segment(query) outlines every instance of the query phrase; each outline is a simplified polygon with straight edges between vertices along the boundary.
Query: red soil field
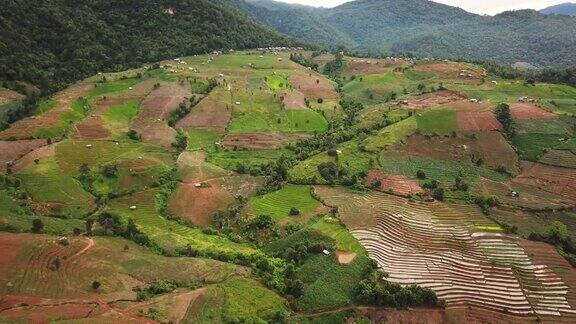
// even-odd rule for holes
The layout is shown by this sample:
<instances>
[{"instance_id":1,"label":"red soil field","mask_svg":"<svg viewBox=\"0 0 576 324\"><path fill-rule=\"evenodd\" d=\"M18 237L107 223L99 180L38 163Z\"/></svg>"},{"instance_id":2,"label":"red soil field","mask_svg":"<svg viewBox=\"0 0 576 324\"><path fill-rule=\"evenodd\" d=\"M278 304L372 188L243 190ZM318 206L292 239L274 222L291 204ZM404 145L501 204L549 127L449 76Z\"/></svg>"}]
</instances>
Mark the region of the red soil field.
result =
<instances>
[{"instance_id":1,"label":"red soil field","mask_svg":"<svg viewBox=\"0 0 576 324\"><path fill-rule=\"evenodd\" d=\"M408 99L408 105L404 107L409 109L426 110L433 107L438 106L444 105L453 102L460 101L464 100L468 98L466 94L458 91L450 90L442 90L436 92L423 94L423 95L412 97Z\"/></svg>"},{"instance_id":2,"label":"red soil field","mask_svg":"<svg viewBox=\"0 0 576 324\"><path fill-rule=\"evenodd\" d=\"M572 169L536 163L526 163L523 167L523 172L517 177L512 180L512 182L531 186L547 192L560 195L567 198L574 204L576 204L576 172Z\"/></svg>"},{"instance_id":3,"label":"red soil field","mask_svg":"<svg viewBox=\"0 0 576 324\"><path fill-rule=\"evenodd\" d=\"M210 225L212 217L217 211L226 210L229 205L234 202L234 197L228 192L222 189L222 181L217 179L202 182L209 187L197 188L194 182L180 184L171 197L169 204L169 211L174 214L184 219L189 220L195 225L200 226L206 226Z\"/></svg>"},{"instance_id":4,"label":"red soil field","mask_svg":"<svg viewBox=\"0 0 576 324\"><path fill-rule=\"evenodd\" d=\"M232 111L231 104L228 100L230 96L227 91L216 91L204 98L198 105L194 107L190 113L176 124L176 128L199 128L216 131L217 132L224 132L232 116Z\"/></svg>"},{"instance_id":5,"label":"red soil field","mask_svg":"<svg viewBox=\"0 0 576 324\"><path fill-rule=\"evenodd\" d=\"M305 98L304 94L298 91L285 91L279 95L283 98L282 103L285 109L290 110L305 110L309 108L306 105Z\"/></svg>"},{"instance_id":6,"label":"red soil field","mask_svg":"<svg viewBox=\"0 0 576 324\"><path fill-rule=\"evenodd\" d=\"M397 193L406 196L417 193L426 193L420 186L417 180L413 180L402 176L397 175L387 174L379 170L370 170L365 180L365 185L370 186L376 182L380 182L379 190L384 191L393 191L393 193Z\"/></svg>"},{"instance_id":7,"label":"red soil field","mask_svg":"<svg viewBox=\"0 0 576 324\"><path fill-rule=\"evenodd\" d=\"M188 100L191 96L190 88L188 84L181 85L176 82L164 84L150 93L144 100L141 105L140 111L133 123L133 129L137 131L142 137L143 141L170 148L174 140L175 130L167 125L166 120L171 112L177 109L180 103Z\"/></svg>"},{"instance_id":8,"label":"red soil field","mask_svg":"<svg viewBox=\"0 0 576 324\"><path fill-rule=\"evenodd\" d=\"M549 112L531 103L521 103L519 102L510 104L510 113L513 119L518 121L527 120L548 120L555 119L558 117L553 113Z\"/></svg>"},{"instance_id":9,"label":"red soil field","mask_svg":"<svg viewBox=\"0 0 576 324\"><path fill-rule=\"evenodd\" d=\"M502 126L495 116L492 109L488 104L480 103L474 103L466 101L461 101L450 104L456 110L457 126L459 131L470 132L502 130Z\"/></svg>"},{"instance_id":10,"label":"red soil field","mask_svg":"<svg viewBox=\"0 0 576 324\"><path fill-rule=\"evenodd\" d=\"M247 133L243 134L229 134L224 137L221 142L224 147L231 149L239 148L242 149L276 149L281 148L293 142L310 137L310 134L293 134L289 135L278 133Z\"/></svg>"},{"instance_id":11,"label":"red soil field","mask_svg":"<svg viewBox=\"0 0 576 324\"><path fill-rule=\"evenodd\" d=\"M0 171L5 172L7 168L7 164L16 160L20 158L34 150L40 147L47 145L47 141L44 139L37 139L35 140L29 140L7 141L0 141Z\"/></svg>"},{"instance_id":12,"label":"red soil field","mask_svg":"<svg viewBox=\"0 0 576 324\"><path fill-rule=\"evenodd\" d=\"M338 95L333 86L330 82L323 77L313 74L307 75L293 75L288 78L293 87L304 94L308 98L312 100L320 98L325 99L337 99Z\"/></svg>"},{"instance_id":13,"label":"red soil field","mask_svg":"<svg viewBox=\"0 0 576 324\"><path fill-rule=\"evenodd\" d=\"M576 154L574 154L570 151L566 150L550 150L544 154L541 158L539 162L544 164L563 167L569 168L576 169Z\"/></svg>"},{"instance_id":14,"label":"red soil field","mask_svg":"<svg viewBox=\"0 0 576 324\"><path fill-rule=\"evenodd\" d=\"M54 108L48 112L38 116L29 117L18 121L12 124L10 128L0 132L0 140L13 138L18 139L30 139L37 130L56 126L60 124L60 117L64 112L71 111L72 103L80 97L84 96L89 90L93 88L93 84L84 84L80 83L72 86L63 91L58 93L54 98L56 103Z\"/></svg>"}]
</instances>

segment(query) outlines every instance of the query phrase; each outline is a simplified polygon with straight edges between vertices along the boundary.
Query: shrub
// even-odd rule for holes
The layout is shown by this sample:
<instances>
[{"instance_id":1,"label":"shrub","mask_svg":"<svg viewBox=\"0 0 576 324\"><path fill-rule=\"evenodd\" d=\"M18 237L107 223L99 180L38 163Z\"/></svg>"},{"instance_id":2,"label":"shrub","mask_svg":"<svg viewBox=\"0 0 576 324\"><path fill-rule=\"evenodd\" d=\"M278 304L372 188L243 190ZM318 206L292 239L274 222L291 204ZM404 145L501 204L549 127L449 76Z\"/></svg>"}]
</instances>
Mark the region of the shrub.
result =
<instances>
[{"instance_id":1,"label":"shrub","mask_svg":"<svg viewBox=\"0 0 576 324\"><path fill-rule=\"evenodd\" d=\"M44 229L44 224L42 220L37 218L32 221L32 227L31 229L33 233L42 233Z\"/></svg>"},{"instance_id":2,"label":"shrub","mask_svg":"<svg viewBox=\"0 0 576 324\"><path fill-rule=\"evenodd\" d=\"M101 287L101 283L98 281L93 281L91 285L91 286L93 290L97 290Z\"/></svg>"},{"instance_id":3,"label":"shrub","mask_svg":"<svg viewBox=\"0 0 576 324\"><path fill-rule=\"evenodd\" d=\"M299 209L295 207L292 207L290 210L289 215L293 216L297 216L301 213Z\"/></svg>"},{"instance_id":4,"label":"shrub","mask_svg":"<svg viewBox=\"0 0 576 324\"><path fill-rule=\"evenodd\" d=\"M426 173L422 170L418 170L416 174L416 177L419 179L426 179Z\"/></svg>"}]
</instances>

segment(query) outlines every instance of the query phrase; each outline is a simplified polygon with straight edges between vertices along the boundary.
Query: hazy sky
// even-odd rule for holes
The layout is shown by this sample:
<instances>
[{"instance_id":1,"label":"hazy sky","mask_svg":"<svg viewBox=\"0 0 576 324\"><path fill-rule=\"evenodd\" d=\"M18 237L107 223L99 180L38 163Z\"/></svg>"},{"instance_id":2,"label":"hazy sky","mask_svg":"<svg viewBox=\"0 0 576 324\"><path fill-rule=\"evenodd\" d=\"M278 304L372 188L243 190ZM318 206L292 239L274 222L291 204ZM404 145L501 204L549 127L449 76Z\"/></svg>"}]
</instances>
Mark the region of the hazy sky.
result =
<instances>
[{"instance_id":1,"label":"hazy sky","mask_svg":"<svg viewBox=\"0 0 576 324\"><path fill-rule=\"evenodd\" d=\"M495 14L503 11L515 9L524 9L528 8L535 9L541 9L551 5L557 4L569 1L570 0L436 0L434 1L460 7L468 11L483 14ZM332 7L352 0L279 0L284 2L297 3L313 6L317 6Z\"/></svg>"}]
</instances>

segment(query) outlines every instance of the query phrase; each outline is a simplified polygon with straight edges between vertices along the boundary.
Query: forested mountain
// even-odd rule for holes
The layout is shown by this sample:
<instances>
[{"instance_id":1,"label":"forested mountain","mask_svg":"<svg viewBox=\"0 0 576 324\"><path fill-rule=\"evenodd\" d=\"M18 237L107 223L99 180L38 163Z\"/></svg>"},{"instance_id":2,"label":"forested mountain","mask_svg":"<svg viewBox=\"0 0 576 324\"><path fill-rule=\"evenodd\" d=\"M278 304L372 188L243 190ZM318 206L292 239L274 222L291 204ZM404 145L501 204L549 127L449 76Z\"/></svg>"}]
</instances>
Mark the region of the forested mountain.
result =
<instances>
[{"instance_id":1,"label":"forested mountain","mask_svg":"<svg viewBox=\"0 0 576 324\"><path fill-rule=\"evenodd\" d=\"M218 1L210 0L115 0L103 1L81 0L3 0L0 9L0 81L26 81L38 86L45 91L51 91L101 70L124 69L144 63L182 55L201 53L217 49L236 49L275 45L293 45L293 40L255 22L243 13Z\"/></svg>"},{"instance_id":2,"label":"forested mountain","mask_svg":"<svg viewBox=\"0 0 576 324\"><path fill-rule=\"evenodd\" d=\"M245 5L237 5L259 21L285 33L313 42L329 46L344 45L352 49L373 54L398 54L409 53L422 56L484 60L494 60L504 63L526 62L543 67L550 66L563 67L576 65L576 20L570 17L554 15L550 16L531 10L525 10L503 13L494 17L476 15L457 8L430 1L416 0L356 0L334 8L317 8L271 4L271 0L234 0L235 3L245 1ZM319 30L309 26L321 26Z\"/></svg>"},{"instance_id":3,"label":"forested mountain","mask_svg":"<svg viewBox=\"0 0 576 324\"><path fill-rule=\"evenodd\" d=\"M545 14L554 14L563 15L576 16L576 3L565 3L557 5L548 7L539 11L542 13Z\"/></svg>"}]
</instances>

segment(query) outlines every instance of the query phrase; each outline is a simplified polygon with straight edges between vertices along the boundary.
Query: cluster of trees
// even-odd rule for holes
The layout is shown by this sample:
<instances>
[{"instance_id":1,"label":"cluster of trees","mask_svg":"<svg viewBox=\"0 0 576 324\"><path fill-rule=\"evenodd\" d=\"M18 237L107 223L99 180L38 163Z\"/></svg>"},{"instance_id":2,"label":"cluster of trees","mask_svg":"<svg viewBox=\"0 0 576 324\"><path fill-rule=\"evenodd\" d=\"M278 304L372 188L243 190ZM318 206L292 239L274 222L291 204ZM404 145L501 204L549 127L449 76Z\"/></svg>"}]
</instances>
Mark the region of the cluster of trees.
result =
<instances>
[{"instance_id":1,"label":"cluster of trees","mask_svg":"<svg viewBox=\"0 0 576 324\"><path fill-rule=\"evenodd\" d=\"M436 295L431 289L413 285L408 287L403 287L398 284L392 283L380 278L384 275L377 270L377 274L361 281L356 288L356 300L362 304L383 307L395 307L404 309L410 307L435 307L439 306L439 301Z\"/></svg>"},{"instance_id":2,"label":"cluster of trees","mask_svg":"<svg viewBox=\"0 0 576 324\"><path fill-rule=\"evenodd\" d=\"M291 53L290 56L290 60L303 66L308 67L316 71L318 70L318 64L314 62L312 58L307 57L300 53Z\"/></svg>"},{"instance_id":3,"label":"cluster of trees","mask_svg":"<svg viewBox=\"0 0 576 324\"><path fill-rule=\"evenodd\" d=\"M334 54L335 56L334 60L331 61L325 64L323 71L323 73L329 76L336 76L342 73L344 69L346 64L343 55L343 53L338 51Z\"/></svg>"},{"instance_id":4,"label":"cluster of trees","mask_svg":"<svg viewBox=\"0 0 576 324\"><path fill-rule=\"evenodd\" d=\"M159 176L158 183L156 184L159 188L158 192L155 198L155 203L157 211L163 216L170 219L174 218L168 211L168 202L172 193L176 188L179 182L178 173L176 168L172 168L165 171Z\"/></svg>"},{"instance_id":5,"label":"cluster of trees","mask_svg":"<svg viewBox=\"0 0 576 324\"><path fill-rule=\"evenodd\" d=\"M497 107L495 113L496 113L496 117L501 124L503 125L503 129L505 134L509 138L513 137L515 134L515 130L512 117L511 117L509 104L504 103L500 103Z\"/></svg>"},{"instance_id":6,"label":"cluster of trees","mask_svg":"<svg viewBox=\"0 0 576 324\"><path fill-rule=\"evenodd\" d=\"M169 293L175 290L180 287L180 283L174 280L166 279L161 279L155 281L146 288L141 288L137 289L137 300L141 302L142 301L148 300L157 295Z\"/></svg>"},{"instance_id":7,"label":"cluster of trees","mask_svg":"<svg viewBox=\"0 0 576 324\"><path fill-rule=\"evenodd\" d=\"M503 65L496 62L474 62L482 66L491 74L499 76L506 79L518 79L530 81L530 83L535 82L542 82L560 84L566 84L576 86L576 68L572 67L566 68L529 69L521 69L506 65Z\"/></svg>"}]
</instances>

